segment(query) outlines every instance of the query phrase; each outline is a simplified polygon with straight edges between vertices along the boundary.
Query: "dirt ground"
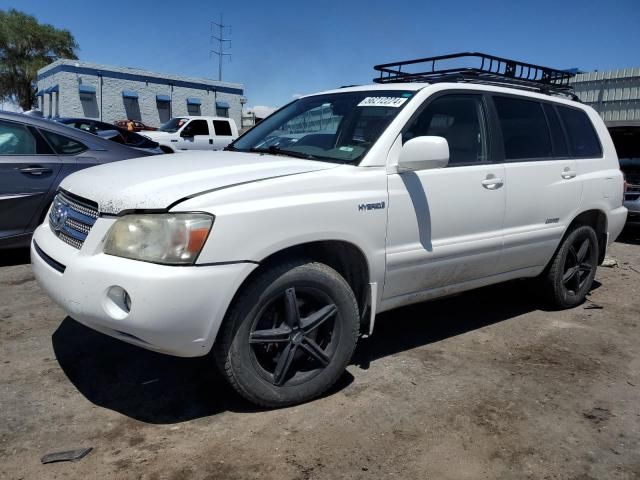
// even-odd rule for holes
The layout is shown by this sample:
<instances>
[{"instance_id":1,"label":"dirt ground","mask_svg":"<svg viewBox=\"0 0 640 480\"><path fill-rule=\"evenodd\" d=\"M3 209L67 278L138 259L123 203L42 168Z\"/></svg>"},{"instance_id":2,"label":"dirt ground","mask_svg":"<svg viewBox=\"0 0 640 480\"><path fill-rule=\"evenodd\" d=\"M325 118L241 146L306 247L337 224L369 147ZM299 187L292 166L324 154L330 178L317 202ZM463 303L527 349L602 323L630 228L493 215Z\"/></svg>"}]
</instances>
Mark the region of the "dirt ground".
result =
<instances>
[{"instance_id":1,"label":"dirt ground","mask_svg":"<svg viewBox=\"0 0 640 480\"><path fill-rule=\"evenodd\" d=\"M507 478L556 479L640 479L640 232L630 232L609 251L619 263L618 268L599 268L595 287L584 305L565 312L545 311L536 299L529 282L514 282L379 315L377 333L359 346L354 361L336 387L325 397L304 405L278 410L259 410L237 397L214 371L211 359L179 359L148 352L95 333L70 319L39 290L23 252L2 253L0 273L0 479L136 478L153 479L339 479L343 478L458 479ZM39 461L45 453L88 446L95 449L81 461L43 465Z\"/></svg>"}]
</instances>

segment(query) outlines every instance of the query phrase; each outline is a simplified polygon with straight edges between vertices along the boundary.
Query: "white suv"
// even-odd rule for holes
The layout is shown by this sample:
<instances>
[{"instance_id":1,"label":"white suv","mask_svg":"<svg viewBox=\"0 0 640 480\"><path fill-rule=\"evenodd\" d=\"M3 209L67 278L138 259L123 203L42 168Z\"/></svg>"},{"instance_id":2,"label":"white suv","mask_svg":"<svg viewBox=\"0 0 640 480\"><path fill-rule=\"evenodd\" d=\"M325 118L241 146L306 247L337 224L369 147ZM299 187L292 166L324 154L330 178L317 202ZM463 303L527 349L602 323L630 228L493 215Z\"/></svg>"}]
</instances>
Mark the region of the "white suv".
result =
<instances>
[{"instance_id":1,"label":"white suv","mask_svg":"<svg viewBox=\"0 0 640 480\"><path fill-rule=\"evenodd\" d=\"M238 137L238 131L234 120L222 117L190 116L173 118L154 131L145 131L144 135L158 143L164 153L173 153L188 150L221 150Z\"/></svg>"},{"instance_id":2,"label":"white suv","mask_svg":"<svg viewBox=\"0 0 640 480\"><path fill-rule=\"evenodd\" d=\"M234 142L227 151L192 154L175 163L170 156L138 159L85 169L64 179L47 221L36 230L31 250L34 272L41 286L76 320L103 333L145 348L178 356L211 356L240 394L263 406L279 406L310 400L330 387L347 367L359 336L372 334L377 312L517 278L536 277L552 305L570 309L584 300L608 245L622 230L627 213L623 204L623 181L612 140L596 111L543 84L548 94L534 92L535 86L497 86L498 81L466 74L458 79L436 78L431 82L400 82L344 88L301 98L279 110Z\"/></svg>"}]
</instances>

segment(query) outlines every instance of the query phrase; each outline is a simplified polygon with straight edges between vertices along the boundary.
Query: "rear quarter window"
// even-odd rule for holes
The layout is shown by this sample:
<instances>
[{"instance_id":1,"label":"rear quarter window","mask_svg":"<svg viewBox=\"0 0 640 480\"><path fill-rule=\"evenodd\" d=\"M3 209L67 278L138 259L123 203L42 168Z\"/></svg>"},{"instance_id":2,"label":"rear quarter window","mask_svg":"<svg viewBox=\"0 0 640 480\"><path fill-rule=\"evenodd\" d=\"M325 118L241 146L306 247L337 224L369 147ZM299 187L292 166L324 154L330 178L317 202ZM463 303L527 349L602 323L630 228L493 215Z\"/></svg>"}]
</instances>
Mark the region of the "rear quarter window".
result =
<instances>
[{"instance_id":1,"label":"rear quarter window","mask_svg":"<svg viewBox=\"0 0 640 480\"><path fill-rule=\"evenodd\" d=\"M77 141L62 135L45 130L39 130L46 139L56 153L62 155L75 155L87 150L87 147L83 144Z\"/></svg>"},{"instance_id":2,"label":"rear quarter window","mask_svg":"<svg viewBox=\"0 0 640 480\"><path fill-rule=\"evenodd\" d=\"M594 128L590 120L585 112L578 109L561 106L557 106L557 110L564 125L568 138L569 146L572 157L581 158L598 157L602 157L602 151L600 143Z\"/></svg>"}]
</instances>

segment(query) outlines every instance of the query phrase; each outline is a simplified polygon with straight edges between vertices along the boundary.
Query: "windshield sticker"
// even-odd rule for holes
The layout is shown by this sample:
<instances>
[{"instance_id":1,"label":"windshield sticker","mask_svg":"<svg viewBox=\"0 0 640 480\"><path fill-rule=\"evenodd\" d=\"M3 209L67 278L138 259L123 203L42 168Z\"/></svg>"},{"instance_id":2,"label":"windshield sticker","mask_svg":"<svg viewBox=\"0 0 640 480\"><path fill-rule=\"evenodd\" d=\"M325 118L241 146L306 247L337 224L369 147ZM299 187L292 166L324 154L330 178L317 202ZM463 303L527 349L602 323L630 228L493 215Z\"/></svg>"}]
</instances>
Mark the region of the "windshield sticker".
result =
<instances>
[{"instance_id":1,"label":"windshield sticker","mask_svg":"<svg viewBox=\"0 0 640 480\"><path fill-rule=\"evenodd\" d=\"M341 151L347 152L351 152L355 149L352 147L343 146L338 149Z\"/></svg>"},{"instance_id":2,"label":"windshield sticker","mask_svg":"<svg viewBox=\"0 0 640 480\"><path fill-rule=\"evenodd\" d=\"M407 100L407 98L395 97L366 97L356 106L361 107L369 106L378 107L392 107L396 108L402 106Z\"/></svg>"}]
</instances>

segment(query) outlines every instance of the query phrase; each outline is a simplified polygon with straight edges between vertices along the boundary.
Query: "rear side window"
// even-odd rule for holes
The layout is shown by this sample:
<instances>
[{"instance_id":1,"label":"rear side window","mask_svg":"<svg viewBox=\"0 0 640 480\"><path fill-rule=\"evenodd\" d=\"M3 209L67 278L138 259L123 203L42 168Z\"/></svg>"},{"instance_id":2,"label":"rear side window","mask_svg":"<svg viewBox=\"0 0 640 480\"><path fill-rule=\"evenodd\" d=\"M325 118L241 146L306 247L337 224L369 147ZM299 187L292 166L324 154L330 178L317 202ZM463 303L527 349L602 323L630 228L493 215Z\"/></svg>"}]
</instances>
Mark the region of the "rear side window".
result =
<instances>
[{"instance_id":1,"label":"rear side window","mask_svg":"<svg viewBox=\"0 0 640 480\"><path fill-rule=\"evenodd\" d=\"M215 131L216 136L232 136L232 133L230 124L228 121L220 120L214 120L213 123Z\"/></svg>"},{"instance_id":2,"label":"rear side window","mask_svg":"<svg viewBox=\"0 0 640 480\"><path fill-rule=\"evenodd\" d=\"M581 110L572 108L558 106L557 108L567 133L571 155L578 158L595 157L600 157L602 153L601 147L597 136L593 126L586 113Z\"/></svg>"},{"instance_id":3,"label":"rear side window","mask_svg":"<svg viewBox=\"0 0 640 480\"><path fill-rule=\"evenodd\" d=\"M545 116L539 102L514 98L495 96L494 100L501 128L504 145L505 160L548 158L552 157L551 141Z\"/></svg>"},{"instance_id":4,"label":"rear side window","mask_svg":"<svg viewBox=\"0 0 640 480\"><path fill-rule=\"evenodd\" d=\"M0 155L25 155L48 154L52 153L48 146L44 141L37 133L26 127L20 124L12 122L0 121Z\"/></svg>"},{"instance_id":5,"label":"rear side window","mask_svg":"<svg viewBox=\"0 0 640 480\"><path fill-rule=\"evenodd\" d=\"M550 130L553 147L554 157L558 157L565 158L569 156L568 149L563 129L557 114L553 106L549 104L543 104L543 108L545 112Z\"/></svg>"},{"instance_id":6,"label":"rear side window","mask_svg":"<svg viewBox=\"0 0 640 480\"><path fill-rule=\"evenodd\" d=\"M74 155L87 150L87 147L83 144L77 141L61 135L45 130L40 130L43 135L57 154L68 155Z\"/></svg>"}]
</instances>

